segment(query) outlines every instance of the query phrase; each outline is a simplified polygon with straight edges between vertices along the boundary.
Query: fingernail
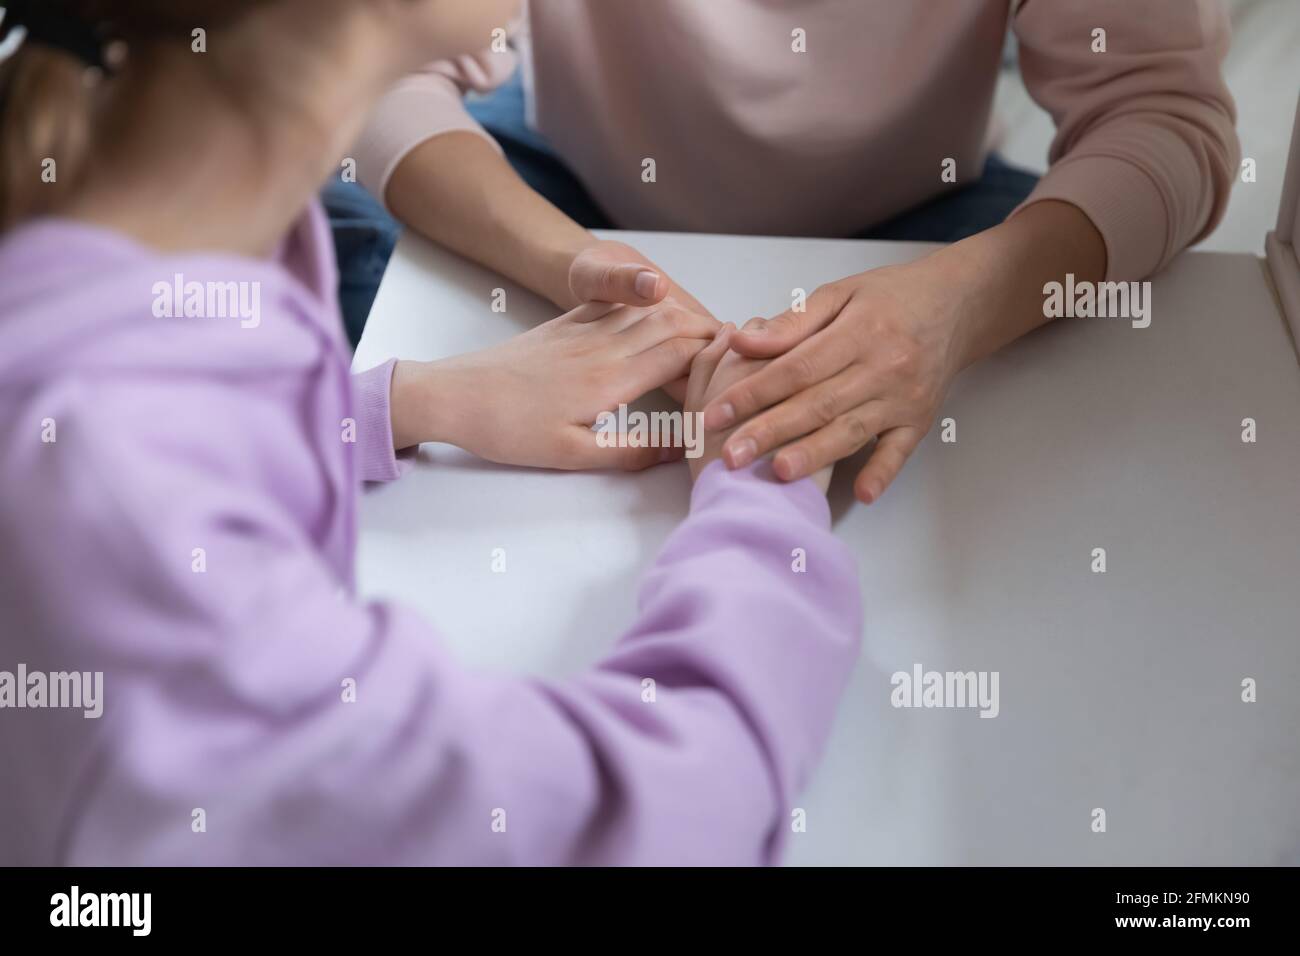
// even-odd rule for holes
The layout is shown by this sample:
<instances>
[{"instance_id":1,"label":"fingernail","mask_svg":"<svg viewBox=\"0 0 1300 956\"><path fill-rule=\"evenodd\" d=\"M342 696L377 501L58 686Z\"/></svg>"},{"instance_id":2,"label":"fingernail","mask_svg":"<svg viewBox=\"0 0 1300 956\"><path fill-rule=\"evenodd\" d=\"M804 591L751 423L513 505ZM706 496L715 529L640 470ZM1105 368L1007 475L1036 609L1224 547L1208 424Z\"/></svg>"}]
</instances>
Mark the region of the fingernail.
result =
<instances>
[{"instance_id":1,"label":"fingernail","mask_svg":"<svg viewBox=\"0 0 1300 956\"><path fill-rule=\"evenodd\" d=\"M759 317L755 317L750 320L742 327L741 331L750 334L760 334L766 332L767 328L765 320Z\"/></svg>"},{"instance_id":2,"label":"fingernail","mask_svg":"<svg viewBox=\"0 0 1300 956\"><path fill-rule=\"evenodd\" d=\"M721 403L723 404L712 407L706 411L704 422L705 428L711 430L718 430L729 426L736 419L736 413L732 403Z\"/></svg>"},{"instance_id":3,"label":"fingernail","mask_svg":"<svg viewBox=\"0 0 1300 956\"><path fill-rule=\"evenodd\" d=\"M655 296L660 277L656 272L646 270L639 272L634 281L634 290L638 296L647 299L651 299Z\"/></svg>"},{"instance_id":4,"label":"fingernail","mask_svg":"<svg viewBox=\"0 0 1300 956\"><path fill-rule=\"evenodd\" d=\"M773 467L779 466L778 476L785 480L791 480L802 474L806 466L806 456L803 452L793 451L778 457Z\"/></svg>"},{"instance_id":5,"label":"fingernail","mask_svg":"<svg viewBox=\"0 0 1300 956\"><path fill-rule=\"evenodd\" d=\"M757 451L757 445L753 439L745 438L727 447L728 462L732 468L738 468L746 466L755 458Z\"/></svg>"}]
</instances>

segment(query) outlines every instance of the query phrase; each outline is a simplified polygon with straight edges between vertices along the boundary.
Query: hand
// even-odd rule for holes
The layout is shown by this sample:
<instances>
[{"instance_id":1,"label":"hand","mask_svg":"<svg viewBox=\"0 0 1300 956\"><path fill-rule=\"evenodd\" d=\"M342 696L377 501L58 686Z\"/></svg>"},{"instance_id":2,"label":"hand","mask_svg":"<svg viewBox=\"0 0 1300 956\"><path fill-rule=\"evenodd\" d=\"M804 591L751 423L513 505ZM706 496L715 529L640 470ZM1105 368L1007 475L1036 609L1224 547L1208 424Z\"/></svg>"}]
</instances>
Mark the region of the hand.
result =
<instances>
[{"instance_id":1,"label":"hand","mask_svg":"<svg viewBox=\"0 0 1300 956\"><path fill-rule=\"evenodd\" d=\"M771 363L767 361L750 359L728 349L734 327L726 324L711 344L697 355L692 365L684 408L686 415L700 412L710 400L722 393L731 385L753 375ZM706 432L702 454L689 460L693 478L697 479L707 465L718 458L729 433L725 431ZM833 466L828 465L812 474L813 481L825 493L828 488Z\"/></svg>"},{"instance_id":2,"label":"hand","mask_svg":"<svg viewBox=\"0 0 1300 956\"><path fill-rule=\"evenodd\" d=\"M786 312L769 321L756 320L732 337L731 348L753 358L780 358L710 401L704 425L720 429L744 422L728 440L723 454L731 468L793 440L775 456L774 471L787 481L850 454L878 436L876 447L855 481L855 495L866 504L878 499L929 429L957 372L1044 323L1042 285L1069 272L1095 282L1107 273L1107 251L1100 233L1081 210L1066 202L1043 199L998 225L908 264L872 270L819 288L807 301L804 313Z\"/></svg>"},{"instance_id":3,"label":"hand","mask_svg":"<svg viewBox=\"0 0 1300 956\"><path fill-rule=\"evenodd\" d=\"M577 253L569 267L568 281L573 303L606 302L640 306L648 306L662 302L676 305L713 319L711 313L696 299L676 284L656 265L629 244L611 240L597 240ZM665 389L678 403L684 399L686 388L685 378L665 385Z\"/></svg>"},{"instance_id":4,"label":"hand","mask_svg":"<svg viewBox=\"0 0 1300 956\"><path fill-rule=\"evenodd\" d=\"M612 240L595 240L577 253L571 261L568 278L573 304L579 304L596 301L649 307L669 297L682 307L706 315L712 315L701 303L670 279L659 267L633 247L625 243Z\"/></svg>"},{"instance_id":5,"label":"hand","mask_svg":"<svg viewBox=\"0 0 1300 956\"><path fill-rule=\"evenodd\" d=\"M743 421L726 442L724 457L733 469L785 444L774 459L774 471L783 480L794 480L855 452L879 435L875 450L855 481L855 495L866 504L879 498L930 427L960 363L957 333L960 305L923 262L872 270L819 288L808 298L804 312L788 311L770 320L754 319L733 337L732 348L752 357L778 357L762 370L711 399L705 418L706 429L721 429Z\"/></svg>"},{"instance_id":6,"label":"hand","mask_svg":"<svg viewBox=\"0 0 1300 956\"><path fill-rule=\"evenodd\" d=\"M395 447L401 448L427 441L449 442L486 459L502 463L564 469L643 468L684 455L681 448L602 447L591 427L601 412L610 411L688 373L693 358L713 339L715 320L674 306L636 308L603 304L585 305L488 349L431 363L399 362L394 372L391 403Z\"/></svg>"}]
</instances>

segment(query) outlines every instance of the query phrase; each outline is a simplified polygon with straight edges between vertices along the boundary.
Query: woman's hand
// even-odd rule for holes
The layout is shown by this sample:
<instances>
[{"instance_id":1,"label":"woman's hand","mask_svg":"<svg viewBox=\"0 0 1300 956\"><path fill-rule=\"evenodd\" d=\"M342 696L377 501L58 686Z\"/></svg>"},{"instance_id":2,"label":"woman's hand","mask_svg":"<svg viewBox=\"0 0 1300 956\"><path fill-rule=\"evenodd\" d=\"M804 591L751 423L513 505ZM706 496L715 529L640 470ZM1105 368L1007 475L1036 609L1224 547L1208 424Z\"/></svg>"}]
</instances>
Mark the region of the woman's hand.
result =
<instances>
[{"instance_id":1,"label":"woman's hand","mask_svg":"<svg viewBox=\"0 0 1300 956\"><path fill-rule=\"evenodd\" d=\"M805 312L788 311L770 320L754 319L734 336L731 347L753 357L777 357L764 368L711 398L704 419L706 430L724 429L742 421L726 441L724 457L733 469L784 445L774 459L774 472L784 480L795 480L849 455L879 436L875 451L855 482L855 495L865 503L877 499L928 430L960 364L956 335L960 304L946 295L948 289L911 264L876 269L821 287L808 297Z\"/></svg>"},{"instance_id":2,"label":"woman's hand","mask_svg":"<svg viewBox=\"0 0 1300 956\"><path fill-rule=\"evenodd\" d=\"M692 361L713 337L716 320L672 305L637 308L600 303L583 306L490 348L430 363L398 362L394 372L391 401L394 444L398 449L426 441L450 442L485 459L503 463L563 469L642 468L683 455L683 450L601 444L591 427L601 412L610 411L688 373Z\"/></svg>"},{"instance_id":3,"label":"woman's hand","mask_svg":"<svg viewBox=\"0 0 1300 956\"><path fill-rule=\"evenodd\" d=\"M753 358L774 358L768 366L711 399L705 413L705 428L726 429L743 422L727 440L723 457L734 468L783 445L773 464L778 477L790 481L851 454L878 437L876 447L855 480L855 495L866 504L878 499L930 428L957 372L1046 321L1042 303L1042 285L1069 272L1093 282L1106 276L1107 251L1100 234L1078 207L1049 199L1031 205L1002 224L908 264L874 269L821 287L808 298L805 310L752 321L732 337L731 348Z\"/></svg>"},{"instance_id":4,"label":"woman's hand","mask_svg":"<svg viewBox=\"0 0 1300 956\"><path fill-rule=\"evenodd\" d=\"M711 344L698 354L692 364L684 407L685 414L697 414L714 398L725 391L728 387L753 375L771 363L767 361L747 358L728 349L735 328L726 324ZM711 431L705 433L702 455L689 460L693 478L697 479L707 465L719 457L730 431ZM827 490L833 467L829 465L814 472L811 477L824 494Z\"/></svg>"}]
</instances>

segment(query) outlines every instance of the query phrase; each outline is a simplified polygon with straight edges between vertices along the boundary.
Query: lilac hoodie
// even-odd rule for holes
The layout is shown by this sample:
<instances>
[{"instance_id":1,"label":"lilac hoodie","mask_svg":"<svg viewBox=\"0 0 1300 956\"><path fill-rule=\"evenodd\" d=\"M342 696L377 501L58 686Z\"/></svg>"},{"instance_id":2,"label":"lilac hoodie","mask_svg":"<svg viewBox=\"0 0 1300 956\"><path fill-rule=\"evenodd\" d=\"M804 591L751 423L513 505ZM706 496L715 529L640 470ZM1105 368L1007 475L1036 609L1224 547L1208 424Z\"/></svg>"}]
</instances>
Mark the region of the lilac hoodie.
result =
<instances>
[{"instance_id":1,"label":"lilac hoodie","mask_svg":"<svg viewBox=\"0 0 1300 956\"><path fill-rule=\"evenodd\" d=\"M25 225L0 241L0 673L103 672L102 717L88 720L81 709L16 708L0 682L0 864L103 864L752 863L778 860L797 793L809 778L857 652L860 610L854 561L829 531L828 505L809 481L783 487L754 469L731 474L715 463L696 484L689 514L641 583L638 618L596 667L561 683L469 673L447 654L432 626L404 608L352 596L357 497L362 480L396 478L387 404L391 362L352 379L332 292L335 281L327 228L314 206L271 262L220 255L161 255L104 230L55 219ZM183 283L245 282L246 302L260 294L260 319L158 317L177 274ZM805 549L807 573L792 571L793 549ZM26 704L41 703L30 686L15 689Z\"/></svg>"}]
</instances>

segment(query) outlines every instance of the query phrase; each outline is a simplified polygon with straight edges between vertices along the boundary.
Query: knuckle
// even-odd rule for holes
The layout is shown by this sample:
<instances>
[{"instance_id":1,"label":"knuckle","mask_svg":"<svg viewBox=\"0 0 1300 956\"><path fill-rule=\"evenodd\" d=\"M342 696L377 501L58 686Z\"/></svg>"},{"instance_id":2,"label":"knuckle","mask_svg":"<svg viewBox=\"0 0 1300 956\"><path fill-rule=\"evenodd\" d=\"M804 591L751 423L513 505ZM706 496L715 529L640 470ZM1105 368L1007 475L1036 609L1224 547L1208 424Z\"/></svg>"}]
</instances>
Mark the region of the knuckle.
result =
<instances>
[{"instance_id":1,"label":"knuckle","mask_svg":"<svg viewBox=\"0 0 1300 956\"><path fill-rule=\"evenodd\" d=\"M836 282L821 285L816 288L808 298L808 304L820 307L826 306L831 302L839 299L841 295L840 285Z\"/></svg>"},{"instance_id":2,"label":"knuckle","mask_svg":"<svg viewBox=\"0 0 1300 956\"><path fill-rule=\"evenodd\" d=\"M760 450L770 449L777 441L776 430L772 424L766 420L759 420L750 425L746 432L747 437L753 439Z\"/></svg>"},{"instance_id":3,"label":"knuckle","mask_svg":"<svg viewBox=\"0 0 1300 956\"><path fill-rule=\"evenodd\" d=\"M730 394L730 400L739 415L749 414L756 410L758 404L756 395L751 384L747 381L732 387Z\"/></svg>"},{"instance_id":4,"label":"knuckle","mask_svg":"<svg viewBox=\"0 0 1300 956\"><path fill-rule=\"evenodd\" d=\"M815 420L819 426L827 425L836 418L838 413L836 395L830 391L823 391L812 399L811 411Z\"/></svg>"},{"instance_id":5,"label":"knuckle","mask_svg":"<svg viewBox=\"0 0 1300 956\"><path fill-rule=\"evenodd\" d=\"M886 364L889 371L901 377L913 377L920 370L921 356L921 351L916 343L909 341L895 344L887 355Z\"/></svg>"},{"instance_id":6,"label":"knuckle","mask_svg":"<svg viewBox=\"0 0 1300 956\"><path fill-rule=\"evenodd\" d=\"M617 286L619 274L618 266L611 264L602 264L598 269L596 274L597 284L602 291L610 291Z\"/></svg>"},{"instance_id":7,"label":"knuckle","mask_svg":"<svg viewBox=\"0 0 1300 956\"><path fill-rule=\"evenodd\" d=\"M820 378L817 363L810 355L803 354L792 356L788 367L792 377L797 386L802 388L815 382Z\"/></svg>"},{"instance_id":8,"label":"knuckle","mask_svg":"<svg viewBox=\"0 0 1300 956\"><path fill-rule=\"evenodd\" d=\"M905 397L908 403L914 405L923 405L928 403L929 397L929 391L923 382L915 381L905 389Z\"/></svg>"},{"instance_id":9,"label":"knuckle","mask_svg":"<svg viewBox=\"0 0 1300 956\"><path fill-rule=\"evenodd\" d=\"M843 423L842 427L846 437L854 449L862 447L873 437L861 416L856 414L851 414L843 417Z\"/></svg>"}]
</instances>

